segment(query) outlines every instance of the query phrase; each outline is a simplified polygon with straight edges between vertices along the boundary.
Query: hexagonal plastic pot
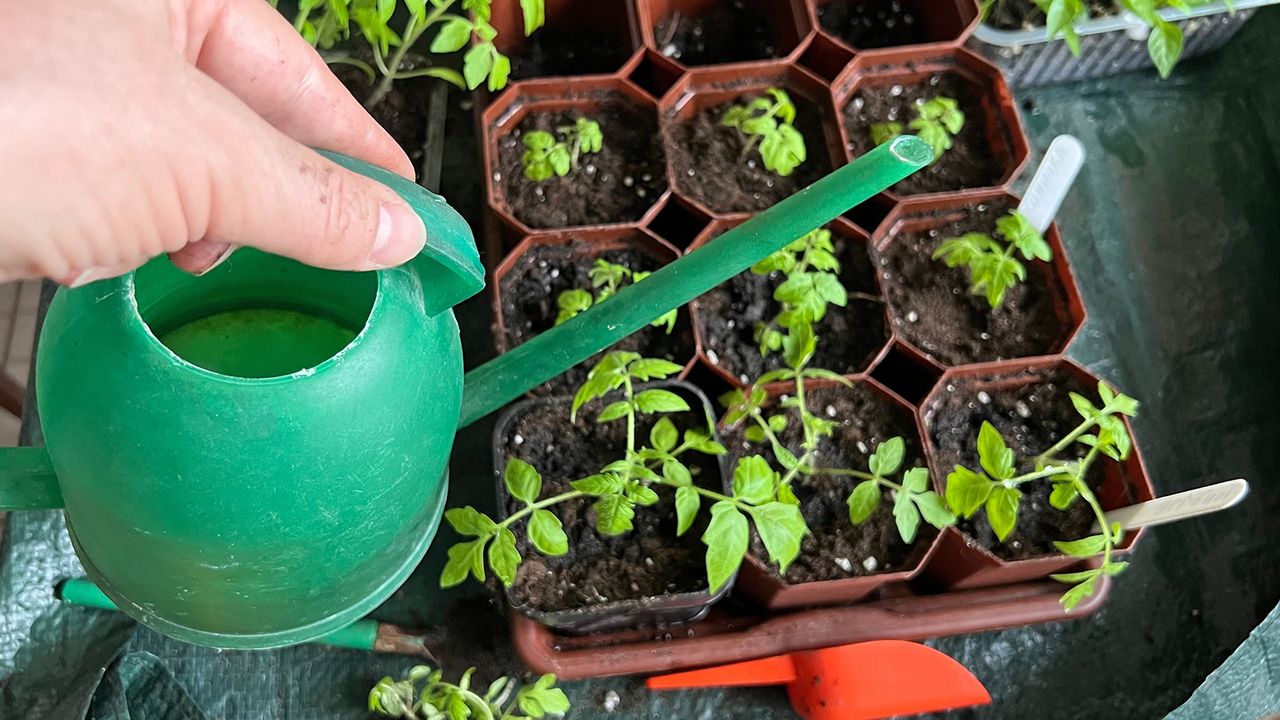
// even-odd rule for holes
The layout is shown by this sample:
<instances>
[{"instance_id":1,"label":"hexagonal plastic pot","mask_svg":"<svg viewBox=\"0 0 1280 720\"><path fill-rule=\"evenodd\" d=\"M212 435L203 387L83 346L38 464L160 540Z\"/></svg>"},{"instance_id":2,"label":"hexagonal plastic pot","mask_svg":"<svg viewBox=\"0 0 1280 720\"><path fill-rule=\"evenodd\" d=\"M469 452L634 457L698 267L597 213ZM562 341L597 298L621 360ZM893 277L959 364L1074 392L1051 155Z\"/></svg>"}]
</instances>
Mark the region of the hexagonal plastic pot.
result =
<instances>
[{"instance_id":1,"label":"hexagonal plastic pot","mask_svg":"<svg viewBox=\"0 0 1280 720\"><path fill-rule=\"evenodd\" d=\"M596 115L613 102L635 107L646 114L653 113L657 133L656 101L644 91L625 79L610 76L563 79L553 78L516 83L508 87L481 115L482 150L487 198L490 209L500 220L523 234L530 234L536 231L566 228L636 226L645 224L657 211L659 203L667 194L666 189L653 193L644 208L631 216L606 222L557 227L533 227L515 214L506 197L501 172L499 144L508 136L516 132L525 118L538 113L552 113L574 110L586 116ZM660 154L662 144L659 137L657 146Z\"/></svg>"},{"instance_id":2,"label":"hexagonal plastic pot","mask_svg":"<svg viewBox=\"0 0 1280 720\"><path fill-rule=\"evenodd\" d=\"M645 46L664 56L669 57L683 68L730 66L769 60L794 60L800 53L812 33L812 26L804 0L741 0L742 7L737 13L747 17L759 17L763 26L768 28L773 49L772 57L749 57L713 62L691 62L673 57L672 38L658 36L658 27L674 18L683 19L702 17L709 13L733 4L727 0L635 0L641 36ZM663 31L671 32L664 26Z\"/></svg>"},{"instance_id":3,"label":"hexagonal plastic pot","mask_svg":"<svg viewBox=\"0 0 1280 720\"><path fill-rule=\"evenodd\" d=\"M863 43L853 42L831 25L832 14L849 7L879 7L889 5L891 0L870 3L865 0L806 0L811 16L811 22L816 31L817 37L845 51L851 59L854 54L901 48L924 50L945 49L962 45L975 30L979 22L980 10L978 0L892 0L917 19L920 29L913 42ZM823 18L828 18L826 26Z\"/></svg>"},{"instance_id":4,"label":"hexagonal plastic pot","mask_svg":"<svg viewBox=\"0 0 1280 720\"><path fill-rule=\"evenodd\" d=\"M804 607L848 604L863 600L887 586L904 584L918 575L937 549L942 535L923 522L906 565L890 572L880 572L868 575L812 582L788 583L767 560L750 550L741 568L736 590L767 610L774 611ZM920 441L918 417L914 407L870 377L858 376L853 382L869 387L888 404L894 406L905 416L911 416L918 447L923 455L927 454L926 445ZM838 383L827 379L805 383L811 389L840 387ZM795 390L789 385L770 389L771 399Z\"/></svg>"},{"instance_id":5,"label":"hexagonal plastic pot","mask_svg":"<svg viewBox=\"0 0 1280 720\"><path fill-rule=\"evenodd\" d=\"M900 49L869 52L858 56L832 83L835 104L850 159L855 155L857 134L864 131L860 128L850 128L844 118L845 109L862 87L907 86L923 82L938 74L954 75L969 87L982 109L983 136L987 145L986 151L996 162L995 174L990 180L971 187L949 187L937 192L976 193L1006 188L1027 163L1030 155L1029 144L1010 90L998 68L979 56L963 48L927 49ZM914 192L900 183L886 192L894 200L938 194L934 192ZM966 116L966 125L979 119ZM904 125L912 118L899 117Z\"/></svg>"},{"instance_id":6,"label":"hexagonal plastic pot","mask_svg":"<svg viewBox=\"0 0 1280 720\"><path fill-rule=\"evenodd\" d=\"M541 624L562 632L580 634L621 630L645 625L693 623L705 616L712 606L730 592L736 579L732 578L714 594L707 590L671 594L658 597L610 601L583 608L553 611L541 611L522 604L511 588L505 588L504 595L511 608ZM507 516L508 495L502 477L508 460L503 451L513 425L519 418L540 407L557 404L568 409L573 396L560 396L520 401L507 410L495 425L492 444L499 521ZM686 382L659 382L644 384L638 388L663 388L684 396L688 399L691 408L704 410L709 420L712 416L710 403L698 388ZM731 492L730 472L724 455L718 461L724 493ZM571 538L578 536L572 527L565 530Z\"/></svg>"},{"instance_id":7,"label":"hexagonal plastic pot","mask_svg":"<svg viewBox=\"0 0 1280 720\"><path fill-rule=\"evenodd\" d=\"M493 0L491 7L491 24L496 31L495 47L512 60L511 80L515 81L552 77L625 74L636 63L638 51L642 46L633 0L545 0L545 25L530 36L525 37L523 14L520 0Z\"/></svg>"},{"instance_id":8,"label":"hexagonal plastic pot","mask_svg":"<svg viewBox=\"0 0 1280 720\"><path fill-rule=\"evenodd\" d=\"M1087 315L1055 222L1043 235L1054 254L1050 262L1024 261L1028 274L1027 282L1046 289L1058 327L1052 338L1017 355L1006 356L982 355L947 356L923 348L922 343L914 342L907 331L911 326L910 311L898 304L888 289L885 294L891 332L904 350L941 371L948 367L1022 357L1035 357L1061 353L1067 348L1085 322ZM1020 201L1017 196L998 190L962 195L943 195L914 198L898 205L871 237L877 268L886 272L885 255L893 246L895 240L905 234L923 234L965 218L969 208L986 204L1006 204L1014 210ZM937 267L941 273L946 268L939 262ZM994 224L987 232L994 232Z\"/></svg>"},{"instance_id":9,"label":"hexagonal plastic pot","mask_svg":"<svg viewBox=\"0 0 1280 720\"><path fill-rule=\"evenodd\" d=\"M955 527L944 533L937 549L921 576L923 583L934 589L956 590L1014 583L1043 578L1053 574L1083 567L1094 561L1054 554L1015 560L1001 559ZM1025 386L1057 377L1075 379L1091 389L1096 387L1099 379L1073 361L1062 357L1052 356L974 365L948 370L919 408L936 491L944 493L946 474L953 468L940 466L943 461L932 434L941 400L949 386L976 396L979 391ZM1105 480L1096 495L1105 511L1152 499L1155 495L1136 438L1132 450L1125 462L1104 462ZM1127 533L1118 550L1121 558L1134 548L1144 531ZM1125 424L1132 438L1132 427L1125 418Z\"/></svg>"},{"instance_id":10,"label":"hexagonal plastic pot","mask_svg":"<svg viewBox=\"0 0 1280 720\"><path fill-rule=\"evenodd\" d=\"M668 184L676 192L710 216L721 217L758 212L763 207L714 207L688 189L686 172L697 167L697 158L687 158L689 153L676 140L674 129L678 124L691 119L701 111L742 97L762 94L768 87L781 87L796 101L806 102L817 110L822 126L821 146L815 147L814 138L806 137L807 164L820 158L826 165L824 175L846 163L843 138L827 85L815 75L793 63L770 62L701 69L684 75L661 100L659 111L668 162ZM725 127L725 132L736 132Z\"/></svg>"},{"instance_id":11,"label":"hexagonal plastic pot","mask_svg":"<svg viewBox=\"0 0 1280 720\"><path fill-rule=\"evenodd\" d=\"M496 350L500 354L514 347L507 331L509 320L504 313L504 297L508 290L508 277L531 270L524 258L539 248L555 247L564 248L567 253L580 257L585 268L606 252L619 250L633 250L654 259L659 266L672 262L679 256L679 252L668 243L641 228L598 228L585 230L539 233L525 238L515 248L494 270L494 280L489 290L494 321L491 326ZM684 366L678 377L683 380L700 356L696 332L691 330L692 320L689 310L681 307L673 335L689 333L689 343L674 361ZM532 392L530 396L546 395L547 384ZM555 298L548 298L549 313L555 313Z\"/></svg>"},{"instance_id":12,"label":"hexagonal plastic pot","mask_svg":"<svg viewBox=\"0 0 1280 720\"><path fill-rule=\"evenodd\" d=\"M703 365L735 388L745 388L752 383L753 378L743 379L743 373L725 365L723 359L727 354L717 351L712 343L708 326L712 314L707 307L707 295L703 295L689 304L699 348L699 358ZM837 256L844 243L857 243L865 246L869 241L866 235L846 219L840 218L826 226L832 233L837 249ZM888 350L889 341L887 313L879 316L883 341L870 350L855 370L844 374L851 378L866 372L877 364ZM745 221L745 217L716 220L703 230L686 252L691 252ZM877 297L883 299L879 278L869 259L867 267L869 281ZM828 309L828 317L847 310L833 306ZM771 391L784 387L788 383L773 383L765 387ZM821 345L823 326L821 322L815 328Z\"/></svg>"}]
</instances>

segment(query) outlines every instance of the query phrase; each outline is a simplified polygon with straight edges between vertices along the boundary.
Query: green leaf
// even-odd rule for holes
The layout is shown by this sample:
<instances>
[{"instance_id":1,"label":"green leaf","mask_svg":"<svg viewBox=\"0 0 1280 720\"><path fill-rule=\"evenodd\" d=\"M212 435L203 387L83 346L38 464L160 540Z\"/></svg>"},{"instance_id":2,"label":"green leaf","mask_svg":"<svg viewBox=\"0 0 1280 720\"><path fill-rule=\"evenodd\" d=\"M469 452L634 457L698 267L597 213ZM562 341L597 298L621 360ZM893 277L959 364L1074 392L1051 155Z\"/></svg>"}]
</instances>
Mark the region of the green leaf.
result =
<instances>
[{"instance_id":1,"label":"green leaf","mask_svg":"<svg viewBox=\"0 0 1280 720\"><path fill-rule=\"evenodd\" d=\"M961 517L970 518L988 500L993 486L991 480L984 475L970 470L962 466L957 465L952 473L948 474L945 492L945 498L950 509Z\"/></svg>"},{"instance_id":2,"label":"green leaf","mask_svg":"<svg viewBox=\"0 0 1280 720\"><path fill-rule=\"evenodd\" d=\"M1055 508L1061 510L1065 510L1071 506L1078 496L1078 491L1074 484L1070 482L1056 482L1053 486L1050 498L1050 504Z\"/></svg>"},{"instance_id":3,"label":"green leaf","mask_svg":"<svg viewBox=\"0 0 1280 720\"><path fill-rule=\"evenodd\" d=\"M566 176L572 168L572 157L567 147L562 143L558 143L547 153L547 160L550 165L557 176L562 177Z\"/></svg>"},{"instance_id":4,"label":"green leaf","mask_svg":"<svg viewBox=\"0 0 1280 720\"><path fill-rule=\"evenodd\" d=\"M690 409L686 401L678 395L668 390L656 389L649 389L635 395L635 401L640 411L647 414L662 412L666 413L686 411Z\"/></svg>"},{"instance_id":5,"label":"green leaf","mask_svg":"<svg viewBox=\"0 0 1280 720\"><path fill-rule=\"evenodd\" d=\"M699 493L691 486L686 485L677 488L675 495L675 502L677 513L677 535L682 536L692 525L699 511L701 502Z\"/></svg>"},{"instance_id":6,"label":"green leaf","mask_svg":"<svg viewBox=\"0 0 1280 720\"><path fill-rule=\"evenodd\" d=\"M451 508L445 512L445 518L457 533L465 536L486 537L492 534L497 527L494 521L469 505L462 508Z\"/></svg>"},{"instance_id":7,"label":"green leaf","mask_svg":"<svg viewBox=\"0 0 1280 720\"><path fill-rule=\"evenodd\" d=\"M427 0L404 0L404 4L412 16L414 17L421 23L425 22L426 18L426 4ZM330 3L331 6L340 3Z\"/></svg>"},{"instance_id":8,"label":"green leaf","mask_svg":"<svg viewBox=\"0 0 1280 720\"><path fill-rule=\"evenodd\" d=\"M528 524L528 535L531 542L538 551L545 555L558 556L567 553L568 547L568 540L559 518L550 511L543 509L539 509L534 512Z\"/></svg>"},{"instance_id":9,"label":"green leaf","mask_svg":"<svg viewBox=\"0 0 1280 720\"><path fill-rule=\"evenodd\" d=\"M597 530L603 535L620 535L633 529L634 505L632 501L621 495L614 494L601 497L593 504L597 518Z\"/></svg>"},{"instance_id":10,"label":"green leaf","mask_svg":"<svg viewBox=\"0 0 1280 720\"><path fill-rule=\"evenodd\" d=\"M1106 575L1113 576L1117 575L1124 571L1128 566L1128 562L1124 561L1109 561L1101 567L1101 572Z\"/></svg>"},{"instance_id":11,"label":"green leaf","mask_svg":"<svg viewBox=\"0 0 1280 720\"><path fill-rule=\"evenodd\" d=\"M650 432L650 442L652 447L665 452L669 452L675 448L679 438L678 432L670 418L663 417L654 425Z\"/></svg>"},{"instance_id":12,"label":"green leaf","mask_svg":"<svg viewBox=\"0 0 1280 720\"><path fill-rule=\"evenodd\" d=\"M607 473L594 475L571 482L570 485L576 490L594 496L600 496L618 493L622 490L624 482L618 475Z\"/></svg>"},{"instance_id":13,"label":"green leaf","mask_svg":"<svg viewBox=\"0 0 1280 720\"><path fill-rule=\"evenodd\" d=\"M1161 20L1154 27L1148 38L1148 52L1162 78L1168 78L1182 53L1184 40L1183 33L1178 25Z\"/></svg>"},{"instance_id":14,"label":"green leaf","mask_svg":"<svg viewBox=\"0 0 1280 720\"><path fill-rule=\"evenodd\" d=\"M486 79L494 65L494 55L496 51L491 43L476 43L465 54L463 60L463 74L468 90L474 90Z\"/></svg>"},{"instance_id":15,"label":"green leaf","mask_svg":"<svg viewBox=\"0 0 1280 720\"><path fill-rule=\"evenodd\" d=\"M756 455L740 459L733 473L733 493L735 497L753 505L760 505L773 499L777 475L764 458Z\"/></svg>"},{"instance_id":16,"label":"green leaf","mask_svg":"<svg viewBox=\"0 0 1280 720\"><path fill-rule=\"evenodd\" d=\"M1068 613L1073 609L1083 600L1093 594L1096 588L1097 580L1097 576L1085 581L1068 590L1061 596L1060 602Z\"/></svg>"},{"instance_id":17,"label":"green leaf","mask_svg":"<svg viewBox=\"0 0 1280 720\"><path fill-rule=\"evenodd\" d=\"M753 425L744 430L744 437L746 441L753 443L762 443L766 440L765 429L757 425Z\"/></svg>"},{"instance_id":18,"label":"green leaf","mask_svg":"<svg viewBox=\"0 0 1280 720\"><path fill-rule=\"evenodd\" d=\"M1089 399L1075 392L1070 392L1069 396L1077 412L1086 420L1095 418L1100 414L1098 409L1092 403Z\"/></svg>"},{"instance_id":19,"label":"green leaf","mask_svg":"<svg viewBox=\"0 0 1280 720\"><path fill-rule=\"evenodd\" d=\"M509 528L503 527L497 533L488 551L489 564L495 575L508 588L514 583L516 571L522 559L516 548L516 538ZM483 576L476 579L482 580Z\"/></svg>"},{"instance_id":20,"label":"green leaf","mask_svg":"<svg viewBox=\"0 0 1280 720\"><path fill-rule=\"evenodd\" d=\"M870 135L873 143L877 146L882 145L902 135L903 131L903 124L896 122L883 122L870 125Z\"/></svg>"},{"instance_id":21,"label":"green leaf","mask_svg":"<svg viewBox=\"0 0 1280 720\"><path fill-rule=\"evenodd\" d=\"M791 175L797 167L807 160L807 152L803 136L792 125L778 125L775 130L766 135L759 147L765 168L783 177Z\"/></svg>"},{"instance_id":22,"label":"green leaf","mask_svg":"<svg viewBox=\"0 0 1280 720\"><path fill-rule=\"evenodd\" d=\"M598 424L615 420L627 416L631 409L631 404L626 401L617 401L607 405L595 419Z\"/></svg>"},{"instance_id":23,"label":"green leaf","mask_svg":"<svg viewBox=\"0 0 1280 720\"><path fill-rule=\"evenodd\" d=\"M1102 535L1096 535L1072 541L1054 541L1054 546L1062 553L1075 557L1090 558L1103 552L1106 546L1106 537Z\"/></svg>"},{"instance_id":24,"label":"green leaf","mask_svg":"<svg viewBox=\"0 0 1280 720\"><path fill-rule=\"evenodd\" d=\"M539 473L528 463L517 458L510 458L504 472L504 482L511 496L530 504L536 502L541 492L542 479Z\"/></svg>"},{"instance_id":25,"label":"green leaf","mask_svg":"<svg viewBox=\"0 0 1280 720\"><path fill-rule=\"evenodd\" d=\"M804 368L811 359L816 349L816 341L811 325L803 324L796 327L792 327L784 340L784 359L790 368L797 370Z\"/></svg>"},{"instance_id":26,"label":"green leaf","mask_svg":"<svg viewBox=\"0 0 1280 720\"><path fill-rule=\"evenodd\" d=\"M1015 472L1013 451L1007 447L1005 442L997 429L989 421L984 421L981 427L978 438L978 450L981 464L988 475L998 480L1005 480L1013 477Z\"/></svg>"},{"instance_id":27,"label":"green leaf","mask_svg":"<svg viewBox=\"0 0 1280 720\"><path fill-rule=\"evenodd\" d=\"M663 473L663 477L671 484L678 487L692 485L692 477L688 468L684 464L673 458L664 461L662 467Z\"/></svg>"},{"instance_id":28,"label":"green leaf","mask_svg":"<svg viewBox=\"0 0 1280 720\"><path fill-rule=\"evenodd\" d=\"M1075 584L1098 576L1099 570L1095 569L1088 570L1076 572L1051 574L1050 578L1059 582L1070 584Z\"/></svg>"},{"instance_id":29,"label":"green leaf","mask_svg":"<svg viewBox=\"0 0 1280 720\"><path fill-rule=\"evenodd\" d=\"M709 434L705 432L694 430L686 430L684 437L684 441L691 449L705 454L714 455L724 455L727 451L723 445L711 438Z\"/></svg>"},{"instance_id":30,"label":"green leaf","mask_svg":"<svg viewBox=\"0 0 1280 720\"><path fill-rule=\"evenodd\" d=\"M755 522L756 530L768 553L771 560L779 566L780 572L785 574L790 565L799 554L803 537L809 532L799 507L791 504L779 502L771 502L751 509L750 513Z\"/></svg>"},{"instance_id":31,"label":"green leaf","mask_svg":"<svg viewBox=\"0 0 1280 720\"><path fill-rule=\"evenodd\" d=\"M934 527L941 529L955 524L957 518L946 506L941 497L931 490L925 492L911 495L925 521Z\"/></svg>"},{"instance_id":32,"label":"green leaf","mask_svg":"<svg viewBox=\"0 0 1280 720\"><path fill-rule=\"evenodd\" d=\"M905 456L905 443L902 437L892 437L882 442L871 455L868 462L872 474L883 477L896 472L901 465Z\"/></svg>"},{"instance_id":33,"label":"green leaf","mask_svg":"<svg viewBox=\"0 0 1280 720\"><path fill-rule=\"evenodd\" d=\"M997 220L997 231L1020 251L1026 259L1048 261L1052 259L1052 250L1039 232L1023 214L1015 210Z\"/></svg>"},{"instance_id":34,"label":"green leaf","mask_svg":"<svg viewBox=\"0 0 1280 720\"><path fill-rule=\"evenodd\" d=\"M856 485L847 499L850 521L855 525L859 525L866 521L877 508L881 498L881 491L878 483L873 480L866 480Z\"/></svg>"},{"instance_id":35,"label":"green leaf","mask_svg":"<svg viewBox=\"0 0 1280 720\"><path fill-rule=\"evenodd\" d=\"M545 24L545 4L544 0L520 0L520 4L522 12L524 24L524 35L529 37L532 33Z\"/></svg>"},{"instance_id":36,"label":"green leaf","mask_svg":"<svg viewBox=\"0 0 1280 720\"><path fill-rule=\"evenodd\" d=\"M927 469L922 467L916 467L907 470L903 476L902 486L905 491L912 494L923 493L929 488L929 474Z\"/></svg>"},{"instance_id":37,"label":"green leaf","mask_svg":"<svg viewBox=\"0 0 1280 720\"><path fill-rule=\"evenodd\" d=\"M624 487L624 493L625 497L637 505L644 506L650 506L656 504L659 500L657 493L652 488L640 483L632 482L634 483L627 483Z\"/></svg>"},{"instance_id":38,"label":"green leaf","mask_svg":"<svg viewBox=\"0 0 1280 720\"><path fill-rule=\"evenodd\" d=\"M448 551L448 559L441 576L440 583L440 588L449 588L460 584L466 580L469 574L473 575L478 581L483 581L485 576L484 561L484 550L489 538L485 537L471 541L458 543L450 547Z\"/></svg>"},{"instance_id":39,"label":"green leaf","mask_svg":"<svg viewBox=\"0 0 1280 720\"><path fill-rule=\"evenodd\" d=\"M1018 489L996 484L991 487L991 493L985 505L988 520L998 539L1003 542L1010 534L1016 526L1019 506L1022 494Z\"/></svg>"},{"instance_id":40,"label":"green leaf","mask_svg":"<svg viewBox=\"0 0 1280 720\"><path fill-rule=\"evenodd\" d=\"M737 571L747 550L749 537L749 528L747 519L731 501L719 501L712 506L711 511L712 518L701 540L708 546L705 558L708 583L712 593L717 592L731 580Z\"/></svg>"},{"instance_id":41,"label":"green leaf","mask_svg":"<svg viewBox=\"0 0 1280 720\"><path fill-rule=\"evenodd\" d=\"M521 712L530 718L541 718L551 715L562 715L570 710L570 702L562 690L553 687L556 679L554 675L548 674L542 676L534 683L521 689L516 696L516 702ZM512 715L502 715L503 719L520 720Z\"/></svg>"},{"instance_id":42,"label":"green leaf","mask_svg":"<svg viewBox=\"0 0 1280 720\"><path fill-rule=\"evenodd\" d=\"M910 493L898 493L894 504L893 513L900 536L905 543L909 544L914 542L921 519L919 510L910 498Z\"/></svg>"},{"instance_id":43,"label":"green leaf","mask_svg":"<svg viewBox=\"0 0 1280 720\"><path fill-rule=\"evenodd\" d=\"M430 46L430 51L434 53L450 53L459 50L465 46L471 35L473 27L471 22L461 17L453 16L439 26L439 31Z\"/></svg>"},{"instance_id":44,"label":"green leaf","mask_svg":"<svg viewBox=\"0 0 1280 720\"><path fill-rule=\"evenodd\" d=\"M678 373L683 370L682 366L664 359L650 358L637 360L628 368L632 377L642 380L664 379Z\"/></svg>"}]
</instances>

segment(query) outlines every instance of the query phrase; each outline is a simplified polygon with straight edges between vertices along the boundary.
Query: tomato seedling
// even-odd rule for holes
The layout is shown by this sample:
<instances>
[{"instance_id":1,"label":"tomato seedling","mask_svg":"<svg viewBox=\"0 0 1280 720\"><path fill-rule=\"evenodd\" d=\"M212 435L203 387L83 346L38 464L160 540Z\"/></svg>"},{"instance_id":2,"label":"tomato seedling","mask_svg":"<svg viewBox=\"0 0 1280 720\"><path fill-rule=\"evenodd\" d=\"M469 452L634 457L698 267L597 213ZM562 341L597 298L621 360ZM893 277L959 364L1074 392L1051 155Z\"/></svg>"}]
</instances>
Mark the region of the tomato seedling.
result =
<instances>
[{"instance_id":1,"label":"tomato seedling","mask_svg":"<svg viewBox=\"0 0 1280 720\"><path fill-rule=\"evenodd\" d=\"M743 137L743 148L740 159L744 161L757 146L766 169L780 176L788 176L807 159L807 153L804 138L794 126L796 109L788 94L780 88L769 87L765 94L740 105L730 106L721 119L721 125L735 129Z\"/></svg>"}]
</instances>

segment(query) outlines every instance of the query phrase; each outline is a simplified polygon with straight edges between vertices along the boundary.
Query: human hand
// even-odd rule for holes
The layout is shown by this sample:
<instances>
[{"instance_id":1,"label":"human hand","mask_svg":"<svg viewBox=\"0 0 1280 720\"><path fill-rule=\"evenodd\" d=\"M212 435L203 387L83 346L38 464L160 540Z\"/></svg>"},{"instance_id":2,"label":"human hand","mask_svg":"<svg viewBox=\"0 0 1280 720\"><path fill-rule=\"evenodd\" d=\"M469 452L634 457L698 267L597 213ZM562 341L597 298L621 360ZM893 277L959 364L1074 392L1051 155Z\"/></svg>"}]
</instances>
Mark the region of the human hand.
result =
<instances>
[{"instance_id":1,"label":"human hand","mask_svg":"<svg viewBox=\"0 0 1280 720\"><path fill-rule=\"evenodd\" d=\"M4 15L10 31L0 47L0 280L45 276L73 286L127 272L165 251L177 266L197 274L208 270L242 244L325 268L367 270L397 265L415 256L427 236L419 217L388 187L337 166L308 148L312 145L352 155L413 178L412 164L391 137L373 121L290 24L262 0L49 0L7 3Z\"/></svg>"}]
</instances>

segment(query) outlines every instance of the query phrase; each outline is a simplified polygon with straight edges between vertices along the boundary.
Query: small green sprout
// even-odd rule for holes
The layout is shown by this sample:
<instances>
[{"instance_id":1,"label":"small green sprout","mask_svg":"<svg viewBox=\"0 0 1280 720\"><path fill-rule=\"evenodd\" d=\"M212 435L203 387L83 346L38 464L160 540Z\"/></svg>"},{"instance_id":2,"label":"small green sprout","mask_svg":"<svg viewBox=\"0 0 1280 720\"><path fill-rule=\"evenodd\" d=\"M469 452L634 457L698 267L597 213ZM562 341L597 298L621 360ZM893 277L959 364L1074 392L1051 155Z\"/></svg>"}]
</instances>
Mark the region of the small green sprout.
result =
<instances>
[{"instance_id":1,"label":"small green sprout","mask_svg":"<svg viewBox=\"0 0 1280 720\"><path fill-rule=\"evenodd\" d=\"M741 159L745 160L758 143L761 156L766 169L780 176L788 176L807 159L804 137L794 127L796 109L788 94L780 88L771 87L766 90L767 96L757 97L744 104L731 106L721 119L721 125L733 128L743 136L744 143Z\"/></svg>"},{"instance_id":2,"label":"small green sprout","mask_svg":"<svg viewBox=\"0 0 1280 720\"><path fill-rule=\"evenodd\" d=\"M1087 398L1074 392L1069 395L1083 421L1046 451L1020 464L994 425L984 421L977 441L980 469L975 470L959 465L948 475L945 498L951 510L960 517L970 518L983 509L993 531L1002 543L1016 527L1022 497L1021 484L1044 479L1054 484L1049 501L1054 508L1065 510L1081 497L1090 505L1102 530L1100 534L1077 540L1053 543L1062 553L1088 559L1102 554L1103 560L1099 568L1073 573L1054 575L1054 579L1073 585L1061 598L1064 608L1069 611L1094 592L1099 578L1120 573L1127 563L1112 560L1113 548L1123 540L1120 528L1109 523L1096 497L1085 481L1086 473L1101 454L1118 462L1128 458L1132 443L1121 416L1134 416L1138 408L1137 401L1100 382L1097 390L1103 406L1097 407ZM1088 448L1082 460L1063 459L1062 453L1077 444ZM1020 473L1018 467L1031 467Z\"/></svg>"},{"instance_id":3,"label":"small green sprout","mask_svg":"<svg viewBox=\"0 0 1280 720\"><path fill-rule=\"evenodd\" d=\"M780 312L767 323L758 323L754 331L754 337L762 356L782 350L784 338L783 330L788 330L800 324L811 325L824 319L829 305L846 307L849 295L837 276L841 266L834 254L831 232L821 228L810 232L750 268L755 275L767 275L778 271L787 277L775 290L773 296L782 306Z\"/></svg>"},{"instance_id":4,"label":"small green sprout","mask_svg":"<svg viewBox=\"0 0 1280 720\"><path fill-rule=\"evenodd\" d=\"M551 133L544 131L532 131L525 134L523 142L526 149L522 158L525 177L536 182L546 180L553 176L564 177L572 170L578 168L580 155L597 153L602 149L603 137L598 121L580 116L573 125L557 127L556 132L565 138L558 142Z\"/></svg>"},{"instance_id":5,"label":"small green sprout","mask_svg":"<svg viewBox=\"0 0 1280 720\"><path fill-rule=\"evenodd\" d=\"M991 307L996 308L1001 304L1007 291L1026 278L1026 267L1013 255L1019 251L1026 260L1051 261L1052 250L1041 234L1024 215L1015 210L999 218L996 223L996 234L1003 238L1004 244L983 233L973 232L943 240L933 254L933 259L942 261L950 268L968 266L970 279L970 292L975 295L985 295Z\"/></svg>"},{"instance_id":6,"label":"small green sprout","mask_svg":"<svg viewBox=\"0 0 1280 720\"><path fill-rule=\"evenodd\" d=\"M953 147L953 136L959 133L965 122L965 117L956 100L941 96L925 101L918 101L915 108L917 115L907 126L931 146L935 164L944 153ZM869 130L874 143L879 146L903 134L903 126L896 122L874 123Z\"/></svg>"},{"instance_id":7,"label":"small green sprout","mask_svg":"<svg viewBox=\"0 0 1280 720\"><path fill-rule=\"evenodd\" d=\"M595 294L583 289L573 288L561 292L556 299L559 311L554 324L559 325L614 295L628 282L637 283L649 277L652 273L648 271L634 271L621 264L611 263L601 258L597 260L588 274ZM673 309L652 322L653 327L665 327L665 331L668 335L673 331L678 315L678 309Z\"/></svg>"},{"instance_id":8,"label":"small green sprout","mask_svg":"<svg viewBox=\"0 0 1280 720\"><path fill-rule=\"evenodd\" d=\"M470 684L476 668L467 669L456 684L444 682L442 672L423 664L411 668L400 682L385 676L373 687L368 696L368 711L389 717L411 720L530 720L561 717L571 709L568 697L561 689L555 687L556 676L544 674L531 684L521 686L515 678L504 676L492 682L482 694ZM418 689L418 683L424 683L422 690Z\"/></svg>"}]
</instances>

